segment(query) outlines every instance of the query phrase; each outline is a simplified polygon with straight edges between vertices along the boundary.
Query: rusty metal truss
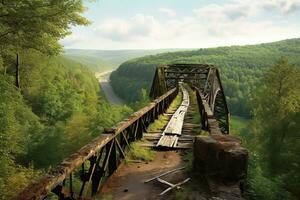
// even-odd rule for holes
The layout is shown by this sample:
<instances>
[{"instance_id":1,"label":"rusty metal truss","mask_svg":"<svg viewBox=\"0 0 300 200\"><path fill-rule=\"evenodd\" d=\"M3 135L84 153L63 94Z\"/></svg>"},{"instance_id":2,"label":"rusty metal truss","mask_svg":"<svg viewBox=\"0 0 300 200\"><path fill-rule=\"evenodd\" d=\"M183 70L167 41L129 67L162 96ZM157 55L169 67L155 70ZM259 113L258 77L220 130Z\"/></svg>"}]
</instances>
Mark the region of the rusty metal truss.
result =
<instances>
[{"instance_id":1,"label":"rusty metal truss","mask_svg":"<svg viewBox=\"0 0 300 200\"><path fill-rule=\"evenodd\" d=\"M170 65L164 65L157 68L155 74L152 85L150 93L150 97L155 98L163 94L167 91L173 88L177 87L179 82L183 82L187 83L191 86L197 91L198 103L202 120L202 129L210 131L209 124L207 123L213 119L215 120L214 126L217 126L223 134L229 134L229 121L230 115L220 77L218 69L214 65L200 64L172 64Z\"/></svg>"},{"instance_id":2,"label":"rusty metal truss","mask_svg":"<svg viewBox=\"0 0 300 200\"><path fill-rule=\"evenodd\" d=\"M91 199L95 195L96 195L107 178L116 170L118 166L125 157L127 149L130 149L130 143L141 138L147 127L151 123L168 108L172 101L176 96L178 92L178 88L173 88L154 100L145 107L133 114L110 129L105 131L105 133L101 135L75 153L64 159L62 163L52 170L38 181L25 188L25 190L20 193L16 199L21 200L28 200L47 199L52 195L57 196L59 200Z\"/></svg>"}]
</instances>

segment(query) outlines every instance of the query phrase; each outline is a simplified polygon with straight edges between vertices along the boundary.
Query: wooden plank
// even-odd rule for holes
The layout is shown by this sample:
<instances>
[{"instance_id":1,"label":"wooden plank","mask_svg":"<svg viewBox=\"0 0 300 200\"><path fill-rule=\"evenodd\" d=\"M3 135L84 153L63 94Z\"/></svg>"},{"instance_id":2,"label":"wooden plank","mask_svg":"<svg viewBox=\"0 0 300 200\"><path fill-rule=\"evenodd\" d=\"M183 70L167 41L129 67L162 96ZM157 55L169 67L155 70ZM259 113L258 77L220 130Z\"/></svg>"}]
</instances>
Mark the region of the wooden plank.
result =
<instances>
[{"instance_id":1,"label":"wooden plank","mask_svg":"<svg viewBox=\"0 0 300 200\"><path fill-rule=\"evenodd\" d=\"M177 136L173 144L173 147L177 147L178 139L178 138Z\"/></svg>"},{"instance_id":2,"label":"wooden plank","mask_svg":"<svg viewBox=\"0 0 300 200\"><path fill-rule=\"evenodd\" d=\"M172 186L168 188L158 195L160 195L161 196L170 191L173 189L177 188L181 185L182 185L190 180L190 178L188 178L183 181L179 183L175 184Z\"/></svg>"},{"instance_id":3,"label":"wooden plank","mask_svg":"<svg viewBox=\"0 0 300 200\"><path fill-rule=\"evenodd\" d=\"M171 187L175 186L174 185L174 184L167 182L167 181L160 178L157 178L156 180L161 183L165 184Z\"/></svg>"},{"instance_id":4,"label":"wooden plank","mask_svg":"<svg viewBox=\"0 0 300 200\"><path fill-rule=\"evenodd\" d=\"M167 147L171 148L177 146L178 138L182 134L182 130L184 122L185 115L190 102L189 101L189 95L187 90L181 85L180 85L183 95L183 99L181 104L172 116L166 127L163 132L160 139L159 140L156 145L157 147L161 146L162 147Z\"/></svg>"},{"instance_id":5,"label":"wooden plank","mask_svg":"<svg viewBox=\"0 0 300 200\"><path fill-rule=\"evenodd\" d=\"M181 170L187 168L185 166L183 167L177 168L166 172L152 178L145 181L143 182L146 183L150 182L156 179L171 173Z\"/></svg>"}]
</instances>

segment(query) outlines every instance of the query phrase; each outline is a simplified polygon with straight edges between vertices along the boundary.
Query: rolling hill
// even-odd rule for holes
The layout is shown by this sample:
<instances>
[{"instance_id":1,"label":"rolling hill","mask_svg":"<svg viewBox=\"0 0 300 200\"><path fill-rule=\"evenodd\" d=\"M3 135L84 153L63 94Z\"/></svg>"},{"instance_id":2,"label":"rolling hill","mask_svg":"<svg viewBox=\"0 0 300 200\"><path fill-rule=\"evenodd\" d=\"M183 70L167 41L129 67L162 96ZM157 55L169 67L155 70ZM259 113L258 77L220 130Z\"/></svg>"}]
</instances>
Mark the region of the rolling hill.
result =
<instances>
[{"instance_id":1,"label":"rolling hill","mask_svg":"<svg viewBox=\"0 0 300 200\"><path fill-rule=\"evenodd\" d=\"M87 66L92 70L95 72L101 72L113 70L117 68L120 64L130 59L131 59L147 55L151 55L161 53L168 52L172 52L181 50L183 49L165 49L143 50L144 49L136 50L94 50L74 49L66 49L64 53L64 56L70 59L81 63Z\"/></svg>"},{"instance_id":2,"label":"rolling hill","mask_svg":"<svg viewBox=\"0 0 300 200\"><path fill-rule=\"evenodd\" d=\"M259 79L263 74L264 68L273 65L276 61L282 57L286 57L292 62L300 66L300 38L255 45L235 46L211 48L188 51L172 52L153 55L132 59L122 64L111 76L112 85L117 94L129 102L138 101L141 97L140 92L142 88L149 89L154 73L156 67L161 64L172 63L206 63L213 64L220 68L222 75L222 79L227 97L232 113L245 117L249 116L249 109L247 105L248 99L251 98L251 91L255 90L256 85L259 84Z\"/></svg>"}]
</instances>

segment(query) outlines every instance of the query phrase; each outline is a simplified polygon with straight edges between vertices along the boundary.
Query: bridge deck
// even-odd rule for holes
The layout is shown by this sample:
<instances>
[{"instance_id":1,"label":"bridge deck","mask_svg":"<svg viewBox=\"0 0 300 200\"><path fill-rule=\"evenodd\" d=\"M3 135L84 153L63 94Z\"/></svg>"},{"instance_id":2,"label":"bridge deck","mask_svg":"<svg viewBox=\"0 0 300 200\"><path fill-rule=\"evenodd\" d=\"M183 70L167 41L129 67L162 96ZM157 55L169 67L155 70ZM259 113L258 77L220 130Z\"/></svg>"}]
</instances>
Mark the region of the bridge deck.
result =
<instances>
[{"instance_id":1,"label":"bridge deck","mask_svg":"<svg viewBox=\"0 0 300 200\"><path fill-rule=\"evenodd\" d=\"M170 120L162 134L156 146L159 147L177 148L177 143L182 133L182 129L185 116L186 113L190 102L189 97L188 91L180 84L180 88L183 94L183 99L181 104L179 107L172 116Z\"/></svg>"}]
</instances>

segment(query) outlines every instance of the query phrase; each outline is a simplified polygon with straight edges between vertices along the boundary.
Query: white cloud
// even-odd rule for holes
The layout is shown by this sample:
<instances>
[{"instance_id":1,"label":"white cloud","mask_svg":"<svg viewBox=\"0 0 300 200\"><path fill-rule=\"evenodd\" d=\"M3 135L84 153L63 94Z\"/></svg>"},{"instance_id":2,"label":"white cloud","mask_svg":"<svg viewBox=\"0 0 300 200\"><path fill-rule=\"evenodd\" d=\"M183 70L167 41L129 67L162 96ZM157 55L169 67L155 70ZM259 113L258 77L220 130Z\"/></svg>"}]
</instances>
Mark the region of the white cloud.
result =
<instances>
[{"instance_id":1,"label":"white cloud","mask_svg":"<svg viewBox=\"0 0 300 200\"><path fill-rule=\"evenodd\" d=\"M97 33L103 36L112 40L121 41L132 40L141 38L149 36L153 31L157 25L153 17L140 14L138 14L128 20L120 19L113 19L104 21L102 24L95 29Z\"/></svg>"},{"instance_id":2,"label":"white cloud","mask_svg":"<svg viewBox=\"0 0 300 200\"><path fill-rule=\"evenodd\" d=\"M128 20L120 19L113 19L104 21L101 25L96 28L95 30L97 34L102 36L113 41L121 41L119 42L128 41L138 41L151 38L158 39L168 39L168 37L178 35L179 29L175 27L178 26L178 21L171 21L173 20L167 21L165 25L162 23L153 16L140 14L137 14ZM169 32L169 27L173 31Z\"/></svg>"},{"instance_id":3,"label":"white cloud","mask_svg":"<svg viewBox=\"0 0 300 200\"><path fill-rule=\"evenodd\" d=\"M80 48L98 48L102 49L129 48L173 48L177 47L188 48L195 48L225 45L247 44L256 43L267 42L295 37L300 37L300 23L295 20L290 20L300 16L300 0L266 0L262 1L237 0L222 4L209 4L195 9L187 15L174 15L165 8L158 9L164 13L169 12L168 16L175 16L168 18L161 18L154 13L150 14L136 14L128 18L119 18L107 19L94 26L91 30L88 36L90 42L86 46L82 46L84 38L75 34L70 38L64 41L65 45L73 48L78 46L80 41L82 42Z\"/></svg>"},{"instance_id":4,"label":"white cloud","mask_svg":"<svg viewBox=\"0 0 300 200\"><path fill-rule=\"evenodd\" d=\"M287 14L300 13L300 0L266 0L268 1L263 1L263 4L262 2L261 7L267 11L273 11L278 12L285 15Z\"/></svg>"},{"instance_id":5,"label":"white cloud","mask_svg":"<svg viewBox=\"0 0 300 200\"><path fill-rule=\"evenodd\" d=\"M173 10L169 8L159 8L158 11L162 13L166 14L170 17L175 17L176 16L176 12Z\"/></svg>"},{"instance_id":6,"label":"white cloud","mask_svg":"<svg viewBox=\"0 0 300 200\"><path fill-rule=\"evenodd\" d=\"M256 0L258 1L250 0L236 0L230 3L219 5L221 4L209 4L198 9L194 9L194 13L196 13L198 17L200 17L211 20L238 20L242 18L248 18L260 15L267 14L271 11L277 15L285 17L286 14L300 13L300 0Z\"/></svg>"},{"instance_id":7,"label":"white cloud","mask_svg":"<svg viewBox=\"0 0 300 200\"><path fill-rule=\"evenodd\" d=\"M222 21L233 20L237 20L241 18L245 18L250 16L254 14L255 11L250 7L246 5L242 4L231 4L225 5L212 4L196 9L194 9L194 13L200 18L207 20L214 21Z\"/></svg>"}]
</instances>

